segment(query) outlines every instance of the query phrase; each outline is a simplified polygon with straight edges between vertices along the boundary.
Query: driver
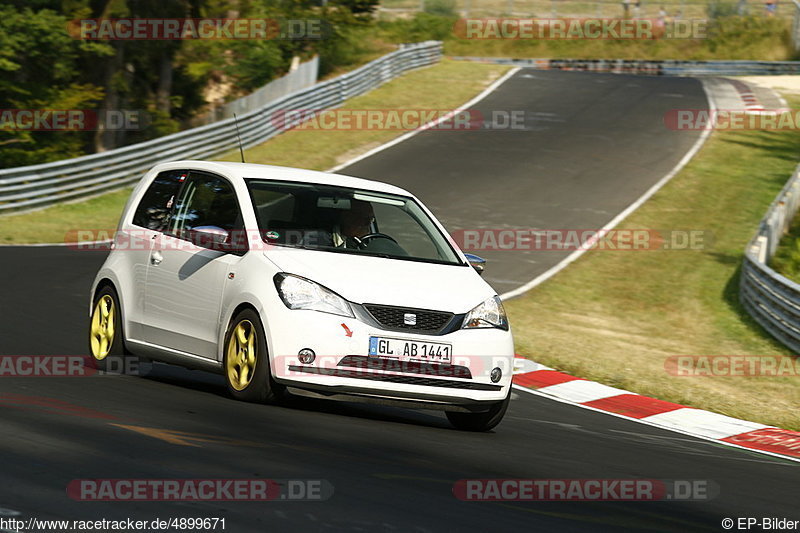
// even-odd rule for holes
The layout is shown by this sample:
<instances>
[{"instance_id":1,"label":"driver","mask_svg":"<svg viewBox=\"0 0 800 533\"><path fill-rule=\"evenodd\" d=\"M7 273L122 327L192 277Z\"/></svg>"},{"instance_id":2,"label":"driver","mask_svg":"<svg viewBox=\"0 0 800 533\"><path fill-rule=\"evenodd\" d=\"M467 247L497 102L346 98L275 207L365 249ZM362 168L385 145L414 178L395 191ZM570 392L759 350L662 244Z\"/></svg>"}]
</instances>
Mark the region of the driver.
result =
<instances>
[{"instance_id":1,"label":"driver","mask_svg":"<svg viewBox=\"0 0 800 533\"><path fill-rule=\"evenodd\" d=\"M350 209L340 212L338 228L332 233L332 240L335 247L362 250L373 253L397 256L408 256L408 253L391 236L378 232L373 208L370 202L352 199Z\"/></svg>"},{"instance_id":2,"label":"driver","mask_svg":"<svg viewBox=\"0 0 800 533\"><path fill-rule=\"evenodd\" d=\"M357 248L360 242L360 238L373 232L373 224L375 220L374 212L371 203L360 200L352 200L350 209L341 212L339 222L339 231L333 233L333 244L337 247Z\"/></svg>"}]
</instances>

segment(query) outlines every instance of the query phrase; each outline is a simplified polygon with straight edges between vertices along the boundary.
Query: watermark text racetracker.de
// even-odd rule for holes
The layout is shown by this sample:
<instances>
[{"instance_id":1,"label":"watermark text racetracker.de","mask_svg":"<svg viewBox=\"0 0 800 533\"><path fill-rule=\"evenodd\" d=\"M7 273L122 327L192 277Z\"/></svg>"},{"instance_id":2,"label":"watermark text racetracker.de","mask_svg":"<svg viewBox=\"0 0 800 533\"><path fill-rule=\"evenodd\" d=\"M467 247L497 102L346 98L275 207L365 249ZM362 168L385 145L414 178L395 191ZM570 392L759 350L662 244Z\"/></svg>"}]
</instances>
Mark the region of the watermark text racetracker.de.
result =
<instances>
[{"instance_id":1,"label":"watermark text racetracker.de","mask_svg":"<svg viewBox=\"0 0 800 533\"><path fill-rule=\"evenodd\" d=\"M68 33L75 39L88 40L317 40L326 38L330 33L330 24L322 19L250 18L99 18L95 19L78 19L67 22Z\"/></svg>"},{"instance_id":2,"label":"watermark text racetracker.de","mask_svg":"<svg viewBox=\"0 0 800 533\"><path fill-rule=\"evenodd\" d=\"M667 230L639 228L635 229L550 229L505 228L501 229L472 229L456 230L452 232L452 237L458 246L466 252L495 251L563 251L586 250L632 251L675 250L705 250L711 247L713 234L708 230L686 229L673 229Z\"/></svg>"},{"instance_id":3,"label":"watermark text racetracker.de","mask_svg":"<svg viewBox=\"0 0 800 533\"><path fill-rule=\"evenodd\" d=\"M756 110L738 109L673 109L666 112L663 118L664 124L668 129L678 131L704 131L708 130L729 131L772 131L795 130L800 129L800 110L776 109L760 109Z\"/></svg>"},{"instance_id":4,"label":"watermark text racetracker.de","mask_svg":"<svg viewBox=\"0 0 800 533\"><path fill-rule=\"evenodd\" d=\"M416 109L412 108L390 109L341 109L284 109L273 112L271 118L272 125L278 130L351 131L372 130L411 131L425 129L440 131L511 130L525 130L526 111L522 110L494 110L486 112L475 109Z\"/></svg>"},{"instance_id":5,"label":"watermark text racetracker.de","mask_svg":"<svg viewBox=\"0 0 800 533\"><path fill-rule=\"evenodd\" d=\"M665 371L672 376L681 377L800 377L800 359L790 356L760 355L675 355L666 358L664 365Z\"/></svg>"},{"instance_id":6,"label":"watermark text racetracker.de","mask_svg":"<svg viewBox=\"0 0 800 533\"><path fill-rule=\"evenodd\" d=\"M493 370L499 371L499 376L511 376L514 370L513 363L507 356L452 354L450 350L437 343L403 343L402 349L394 352L385 340L375 339L375 344L386 343L383 347L376 345L376 352L382 355L334 355L318 354L308 351L302 355L276 355L271 363L276 377L283 379L324 379L329 376L363 378L371 375L376 377L403 374L413 374L435 378L472 378L489 376ZM343 323L342 335L348 336L349 328Z\"/></svg>"},{"instance_id":7,"label":"watermark text racetracker.de","mask_svg":"<svg viewBox=\"0 0 800 533\"><path fill-rule=\"evenodd\" d=\"M658 18L529 18L468 18L459 20L454 24L453 32L459 39L517 39L540 40L596 40L600 39L623 40L683 39L702 39L707 37L708 21L704 19L685 19L668 22Z\"/></svg>"},{"instance_id":8,"label":"watermark text racetracker.de","mask_svg":"<svg viewBox=\"0 0 800 533\"><path fill-rule=\"evenodd\" d=\"M104 360L102 369L98 368L98 364L93 357L76 355L0 355L0 378L39 378L62 377L89 377L101 375L111 375L124 374L128 375L141 374L139 361L136 357L107 356Z\"/></svg>"},{"instance_id":9,"label":"watermark text racetracker.de","mask_svg":"<svg viewBox=\"0 0 800 533\"><path fill-rule=\"evenodd\" d=\"M225 242L219 242L215 236L189 230L179 234L164 234L160 239L153 239L154 231L145 229L127 228L120 231L113 229L73 229L65 232L64 242L69 249L80 251L130 251L134 252L149 251L196 251L200 248L217 248L229 251L264 250L272 249L276 244L314 246L323 244L324 240L319 231L293 230L235 230L228 232Z\"/></svg>"},{"instance_id":10,"label":"watermark text racetracker.de","mask_svg":"<svg viewBox=\"0 0 800 533\"><path fill-rule=\"evenodd\" d=\"M462 479L455 483L452 490L455 497L464 501L545 501L549 502L564 501L661 501L667 500L682 501L706 501L715 498L719 493L719 486L714 481L703 479L669 480L645 479Z\"/></svg>"},{"instance_id":11,"label":"watermark text racetracker.de","mask_svg":"<svg viewBox=\"0 0 800 533\"><path fill-rule=\"evenodd\" d=\"M142 110L101 110L69 109L0 109L0 131L8 132L21 131L84 131L107 130L121 131L128 130L140 130L150 125L152 121L149 113Z\"/></svg>"},{"instance_id":12,"label":"watermark text racetracker.de","mask_svg":"<svg viewBox=\"0 0 800 533\"><path fill-rule=\"evenodd\" d=\"M321 479L274 479L253 478L249 479L73 479L66 487L67 496L76 501L187 501L193 502L208 501L325 501L332 497L335 488L329 481Z\"/></svg>"},{"instance_id":13,"label":"watermark text racetracker.de","mask_svg":"<svg viewBox=\"0 0 800 533\"><path fill-rule=\"evenodd\" d=\"M549 229L506 228L502 229L476 229L454 230L451 235L453 242L466 252L493 251L542 251L597 250L622 251L683 250L697 251L710 249L713 243L713 233L707 230L685 229ZM64 242L70 249L84 251L101 251L194 250L200 247L223 247L228 250L267 250L276 245L294 245L315 246L324 244L324 239L318 232L302 230L232 230L223 243L216 242L211 236L191 231L182 236L166 236L160 239L153 239L153 230L127 228L121 231L110 229L72 229L65 233Z\"/></svg>"}]
</instances>

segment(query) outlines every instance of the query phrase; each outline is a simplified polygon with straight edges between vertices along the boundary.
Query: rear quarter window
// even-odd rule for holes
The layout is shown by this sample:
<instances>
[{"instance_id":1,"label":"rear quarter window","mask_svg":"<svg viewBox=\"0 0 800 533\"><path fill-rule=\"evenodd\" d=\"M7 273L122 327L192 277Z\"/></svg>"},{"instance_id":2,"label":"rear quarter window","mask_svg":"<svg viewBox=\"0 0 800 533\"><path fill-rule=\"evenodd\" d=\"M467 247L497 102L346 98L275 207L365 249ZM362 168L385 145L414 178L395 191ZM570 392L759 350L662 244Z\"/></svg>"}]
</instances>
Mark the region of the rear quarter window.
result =
<instances>
[{"instance_id":1,"label":"rear quarter window","mask_svg":"<svg viewBox=\"0 0 800 533\"><path fill-rule=\"evenodd\" d=\"M188 173L186 170L171 170L159 173L150 185L140 201L134 213L132 223L137 226L158 231L162 231L166 229L170 214L179 188Z\"/></svg>"}]
</instances>

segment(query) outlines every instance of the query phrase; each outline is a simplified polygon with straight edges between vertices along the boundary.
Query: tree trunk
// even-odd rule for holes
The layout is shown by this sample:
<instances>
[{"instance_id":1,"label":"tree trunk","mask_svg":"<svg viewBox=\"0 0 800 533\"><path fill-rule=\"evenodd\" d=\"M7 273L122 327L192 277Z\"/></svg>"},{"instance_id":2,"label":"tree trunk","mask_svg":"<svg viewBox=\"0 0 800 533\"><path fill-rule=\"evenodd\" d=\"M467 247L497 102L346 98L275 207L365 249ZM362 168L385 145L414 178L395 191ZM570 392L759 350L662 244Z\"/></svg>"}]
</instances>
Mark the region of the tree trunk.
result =
<instances>
[{"instance_id":1,"label":"tree trunk","mask_svg":"<svg viewBox=\"0 0 800 533\"><path fill-rule=\"evenodd\" d=\"M156 96L156 102L157 110L165 113L169 116L171 108L171 103L170 99L172 88L173 76L172 47L166 47L161 54L159 65L159 77Z\"/></svg>"}]
</instances>

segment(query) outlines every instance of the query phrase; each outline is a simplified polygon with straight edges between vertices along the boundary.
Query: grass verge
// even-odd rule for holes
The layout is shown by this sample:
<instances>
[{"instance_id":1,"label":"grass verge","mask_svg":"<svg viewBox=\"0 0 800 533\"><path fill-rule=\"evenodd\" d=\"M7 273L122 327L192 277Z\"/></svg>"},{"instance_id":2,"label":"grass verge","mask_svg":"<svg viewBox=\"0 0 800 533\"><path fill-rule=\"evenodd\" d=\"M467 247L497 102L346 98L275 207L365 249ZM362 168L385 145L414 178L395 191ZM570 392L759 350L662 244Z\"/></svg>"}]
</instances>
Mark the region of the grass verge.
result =
<instances>
[{"instance_id":1,"label":"grass verge","mask_svg":"<svg viewBox=\"0 0 800 533\"><path fill-rule=\"evenodd\" d=\"M413 71L369 93L349 100L344 107L352 109L453 109L468 101L505 72L509 67L444 60L437 65ZM289 131L246 151L247 162L291 166L319 170L324 170L390 140L405 132L388 130L332 131L299 130ZM63 242L68 231L79 229L114 229L131 189L126 189L81 202L61 205L25 214L0 217L0 244ZM238 151L222 156L222 160L239 161Z\"/></svg>"},{"instance_id":2,"label":"grass verge","mask_svg":"<svg viewBox=\"0 0 800 533\"><path fill-rule=\"evenodd\" d=\"M112 230L116 228L123 208L131 192L131 187L98 196L84 201L58 205L44 209L22 214L0 216L0 244L61 243L77 234L73 230Z\"/></svg>"},{"instance_id":3,"label":"grass verge","mask_svg":"<svg viewBox=\"0 0 800 533\"><path fill-rule=\"evenodd\" d=\"M705 38L695 39L633 39L625 40L603 39L464 39L448 38L445 42L445 54L455 56L488 56L522 58L578 58L639 59L722 60L745 59L768 61L791 60L794 55L789 32L792 22L787 19L760 17L730 17L711 21Z\"/></svg>"},{"instance_id":4,"label":"grass verge","mask_svg":"<svg viewBox=\"0 0 800 533\"><path fill-rule=\"evenodd\" d=\"M790 227L787 232L782 238L777 249L770 266L779 273L795 282L800 283L800 216L795 216Z\"/></svg>"},{"instance_id":5,"label":"grass verge","mask_svg":"<svg viewBox=\"0 0 800 533\"><path fill-rule=\"evenodd\" d=\"M703 230L712 235L701 250L645 251L591 251L543 285L507 303L519 353L562 371L635 392L736 417L796 430L800 428L798 377L676 377L665 372L665 359L674 355L749 355L791 357L788 351L763 332L744 312L738 300L738 287L743 248L756 230L758 222L798 163L800 131L715 132L700 152L672 181L622 223L619 228ZM789 100L793 107L800 104L800 97Z\"/></svg>"},{"instance_id":6,"label":"grass verge","mask_svg":"<svg viewBox=\"0 0 800 533\"><path fill-rule=\"evenodd\" d=\"M459 38L460 32L453 31L458 16L444 17L420 13L410 19L379 23L377 31L383 40L394 42L405 42L432 39L443 40L445 55L460 56L531 58L594 58L708 60L714 59L789 60L796 56L790 37L791 19L759 16L737 17L720 17L709 20L703 36L696 38L626 39L519 39Z\"/></svg>"}]
</instances>

